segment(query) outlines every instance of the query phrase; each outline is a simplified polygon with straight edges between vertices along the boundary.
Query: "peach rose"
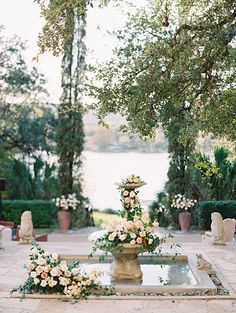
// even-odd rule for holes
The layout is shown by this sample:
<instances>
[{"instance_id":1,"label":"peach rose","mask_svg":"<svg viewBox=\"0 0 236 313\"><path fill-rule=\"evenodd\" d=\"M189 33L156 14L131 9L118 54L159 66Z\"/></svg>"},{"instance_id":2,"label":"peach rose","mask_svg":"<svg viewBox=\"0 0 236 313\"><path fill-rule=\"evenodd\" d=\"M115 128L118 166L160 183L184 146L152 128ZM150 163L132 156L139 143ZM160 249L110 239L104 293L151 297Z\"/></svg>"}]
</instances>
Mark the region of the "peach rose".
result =
<instances>
[{"instance_id":1,"label":"peach rose","mask_svg":"<svg viewBox=\"0 0 236 313\"><path fill-rule=\"evenodd\" d=\"M48 276L49 275L45 272L44 271L41 275L42 280L43 279L46 279Z\"/></svg>"},{"instance_id":2,"label":"peach rose","mask_svg":"<svg viewBox=\"0 0 236 313\"><path fill-rule=\"evenodd\" d=\"M142 243L142 238L140 237L139 236L136 240L137 243L140 244Z\"/></svg>"}]
</instances>

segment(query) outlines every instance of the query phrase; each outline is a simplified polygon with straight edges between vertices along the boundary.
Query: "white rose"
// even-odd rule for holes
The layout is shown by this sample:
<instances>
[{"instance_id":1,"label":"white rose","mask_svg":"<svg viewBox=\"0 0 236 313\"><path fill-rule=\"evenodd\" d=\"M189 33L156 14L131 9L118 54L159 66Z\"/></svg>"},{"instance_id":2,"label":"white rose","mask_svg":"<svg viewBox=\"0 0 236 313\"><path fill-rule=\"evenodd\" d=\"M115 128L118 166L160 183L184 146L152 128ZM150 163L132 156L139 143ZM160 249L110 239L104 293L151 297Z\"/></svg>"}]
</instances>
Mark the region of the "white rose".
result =
<instances>
[{"instance_id":1,"label":"white rose","mask_svg":"<svg viewBox=\"0 0 236 313\"><path fill-rule=\"evenodd\" d=\"M48 285L52 288L57 284L57 281L53 279L49 279L48 281Z\"/></svg>"},{"instance_id":2,"label":"white rose","mask_svg":"<svg viewBox=\"0 0 236 313\"><path fill-rule=\"evenodd\" d=\"M151 245L153 243L153 239L151 238L148 240L148 244Z\"/></svg>"},{"instance_id":3,"label":"white rose","mask_svg":"<svg viewBox=\"0 0 236 313\"><path fill-rule=\"evenodd\" d=\"M59 271L58 267L56 267L52 268L52 270L50 272L51 276L60 276L61 272Z\"/></svg>"},{"instance_id":4,"label":"white rose","mask_svg":"<svg viewBox=\"0 0 236 313\"><path fill-rule=\"evenodd\" d=\"M65 272L66 271L68 270L67 262L65 261L61 261L59 265L61 270Z\"/></svg>"},{"instance_id":5,"label":"white rose","mask_svg":"<svg viewBox=\"0 0 236 313\"><path fill-rule=\"evenodd\" d=\"M154 227L158 227L159 225L160 224L156 221L154 221L153 224Z\"/></svg>"},{"instance_id":6,"label":"white rose","mask_svg":"<svg viewBox=\"0 0 236 313\"><path fill-rule=\"evenodd\" d=\"M58 255L56 254L52 254L52 259L54 260L58 260Z\"/></svg>"},{"instance_id":7,"label":"white rose","mask_svg":"<svg viewBox=\"0 0 236 313\"><path fill-rule=\"evenodd\" d=\"M136 234L131 232L132 233L129 233L131 238L134 239L136 238Z\"/></svg>"},{"instance_id":8,"label":"white rose","mask_svg":"<svg viewBox=\"0 0 236 313\"><path fill-rule=\"evenodd\" d=\"M46 287L47 285L47 281L43 280L42 280L40 284L41 287Z\"/></svg>"},{"instance_id":9,"label":"white rose","mask_svg":"<svg viewBox=\"0 0 236 313\"><path fill-rule=\"evenodd\" d=\"M119 236L119 238L122 242L123 241L126 239L127 235L125 234L123 234Z\"/></svg>"},{"instance_id":10,"label":"white rose","mask_svg":"<svg viewBox=\"0 0 236 313\"><path fill-rule=\"evenodd\" d=\"M71 281L67 278L63 277L59 277L59 281L60 285L65 286L67 286L70 282Z\"/></svg>"},{"instance_id":11,"label":"white rose","mask_svg":"<svg viewBox=\"0 0 236 313\"><path fill-rule=\"evenodd\" d=\"M109 235L108 238L109 241L114 241L115 237L113 234L115 233L113 233Z\"/></svg>"},{"instance_id":12,"label":"white rose","mask_svg":"<svg viewBox=\"0 0 236 313\"><path fill-rule=\"evenodd\" d=\"M148 212L146 212L142 215L141 219L143 222L144 223L148 223L150 219L149 220L149 216Z\"/></svg>"},{"instance_id":13,"label":"white rose","mask_svg":"<svg viewBox=\"0 0 236 313\"><path fill-rule=\"evenodd\" d=\"M131 197L129 198L134 198L136 195L137 194L133 191L131 191L129 196Z\"/></svg>"},{"instance_id":14,"label":"white rose","mask_svg":"<svg viewBox=\"0 0 236 313\"><path fill-rule=\"evenodd\" d=\"M73 268L71 271L73 275L75 275L79 273L79 269L77 268Z\"/></svg>"},{"instance_id":15,"label":"white rose","mask_svg":"<svg viewBox=\"0 0 236 313\"><path fill-rule=\"evenodd\" d=\"M92 281L89 279L86 280L86 284L87 286L91 285Z\"/></svg>"},{"instance_id":16,"label":"white rose","mask_svg":"<svg viewBox=\"0 0 236 313\"><path fill-rule=\"evenodd\" d=\"M38 275L39 274L43 272L43 267L39 265L39 266L36 267L36 271Z\"/></svg>"},{"instance_id":17,"label":"white rose","mask_svg":"<svg viewBox=\"0 0 236 313\"><path fill-rule=\"evenodd\" d=\"M35 285L39 284L40 280L38 278L34 278L34 283Z\"/></svg>"},{"instance_id":18,"label":"white rose","mask_svg":"<svg viewBox=\"0 0 236 313\"><path fill-rule=\"evenodd\" d=\"M146 233L145 231L140 231L142 232L139 232L140 237L145 237Z\"/></svg>"},{"instance_id":19,"label":"white rose","mask_svg":"<svg viewBox=\"0 0 236 313\"><path fill-rule=\"evenodd\" d=\"M134 239L133 238L130 242L131 245L134 245L136 243Z\"/></svg>"},{"instance_id":20,"label":"white rose","mask_svg":"<svg viewBox=\"0 0 236 313\"><path fill-rule=\"evenodd\" d=\"M139 236L136 240L137 243L140 244L142 243L142 238L140 237Z\"/></svg>"},{"instance_id":21,"label":"white rose","mask_svg":"<svg viewBox=\"0 0 236 313\"><path fill-rule=\"evenodd\" d=\"M126 189L123 193L123 197L124 195L125 197L129 195L129 193Z\"/></svg>"},{"instance_id":22,"label":"white rose","mask_svg":"<svg viewBox=\"0 0 236 313\"><path fill-rule=\"evenodd\" d=\"M30 275L32 278L36 278L37 277L37 273L34 271L33 270L30 274Z\"/></svg>"},{"instance_id":23,"label":"white rose","mask_svg":"<svg viewBox=\"0 0 236 313\"><path fill-rule=\"evenodd\" d=\"M37 254L39 252L37 248L33 248L31 251L32 254Z\"/></svg>"},{"instance_id":24,"label":"white rose","mask_svg":"<svg viewBox=\"0 0 236 313\"><path fill-rule=\"evenodd\" d=\"M34 261L39 265L44 265L46 262L47 261L43 258L39 258Z\"/></svg>"}]
</instances>

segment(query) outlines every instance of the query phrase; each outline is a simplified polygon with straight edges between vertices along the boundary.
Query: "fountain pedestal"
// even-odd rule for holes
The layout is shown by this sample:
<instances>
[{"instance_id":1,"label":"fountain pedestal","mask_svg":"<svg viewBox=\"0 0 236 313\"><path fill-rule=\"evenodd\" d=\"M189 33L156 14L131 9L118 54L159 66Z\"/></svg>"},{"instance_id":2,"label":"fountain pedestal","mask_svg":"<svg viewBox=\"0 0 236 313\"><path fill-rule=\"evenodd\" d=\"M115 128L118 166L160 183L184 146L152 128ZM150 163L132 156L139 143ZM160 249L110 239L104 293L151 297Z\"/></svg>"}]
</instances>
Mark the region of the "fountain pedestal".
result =
<instances>
[{"instance_id":1,"label":"fountain pedestal","mask_svg":"<svg viewBox=\"0 0 236 313\"><path fill-rule=\"evenodd\" d=\"M144 252L144 250L142 246L137 244L133 245L129 244L123 244L122 247L122 251L114 253L114 261L111 265L111 270L110 275L112 276L113 280L142 280L142 274L143 276L138 259L138 254L142 252Z\"/></svg>"}]
</instances>

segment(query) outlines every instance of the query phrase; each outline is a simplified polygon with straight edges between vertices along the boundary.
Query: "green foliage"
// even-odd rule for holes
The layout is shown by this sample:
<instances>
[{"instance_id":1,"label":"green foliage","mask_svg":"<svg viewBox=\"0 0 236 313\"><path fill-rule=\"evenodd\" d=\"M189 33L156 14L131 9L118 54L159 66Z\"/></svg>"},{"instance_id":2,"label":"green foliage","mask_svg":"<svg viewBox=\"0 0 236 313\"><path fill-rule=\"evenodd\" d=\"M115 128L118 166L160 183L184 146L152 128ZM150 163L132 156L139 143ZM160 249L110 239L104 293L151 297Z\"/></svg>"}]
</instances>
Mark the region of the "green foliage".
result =
<instances>
[{"instance_id":1,"label":"green foliage","mask_svg":"<svg viewBox=\"0 0 236 313\"><path fill-rule=\"evenodd\" d=\"M211 213L215 212L219 212L222 215L223 219L229 218L233 218L236 219L236 200L229 200L227 201L204 201L200 202L199 209L199 225L200 229L210 229L211 221Z\"/></svg>"},{"instance_id":2,"label":"green foliage","mask_svg":"<svg viewBox=\"0 0 236 313\"><path fill-rule=\"evenodd\" d=\"M82 195L81 178L81 156L84 146L84 134L82 113L81 92L81 87L84 76L86 47L84 43L86 23L86 16L78 10L74 10L70 5L65 7L66 16L65 14L66 31L70 33L63 47L62 70L62 95L60 100L59 113L59 120L57 134L57 152L59 159L59 182L61 196L75 192L78 200L80 200L81 206L73 213L72 220L72 225L78 227L91 225L92 221L87 206L88 200ZM78 3L77 0L74 4Z\"/></svg>"},{"instance_id":3,"label":"green foliage","mask_svg":"<svg viewBox=\"0 0 236 313\"><path fill-rule=\"evenodd\" d=\"M199 194L199 199L215 200L219 200L234 199L236 195L236 161L230 161L230 154L229 150L223 147L216 147L214 152L214 156L213 161L207 156L200 154L199 153L196 157L194 179L194 183L197 190Z\"/></svg>"},{"instance_id":4,"label":"green foliage","mask_svg":"<svg viewBox=\"0 0 236 313\"><path fill-rule=\"evenodd\" d=\"M24 211L28 210L32 212L32 216L33 224L35 228L44 228L52 226L54 222L57 209L55 205L52 201L42 200L4 200L3 203L4 210L3 211L3 216L4 220L9 221L14 221L15 227L20 224L21 220L21 216Z\"/></svg>"},{"instance_id":5,"label":"green foliage","mask_svg":"<svg viewBox=\"0 0 236 313\"><path fill-rule=\"evenodd\" d=\"M225 117L221 112L222 100L227 103L229 111L234 111L236 49L232 43L236 35L235 20L235 1L225 2L214 1L210 3L206 1L195 1L190 3L185 1L168 2L158 1L147 1L147 5L136 14L129 16L127 24L123 29L115 34L121 45L114 51L114 57L104 66L94 68L97 85L94 81L91 94L96 98L94 105L101 123L108 113L119 113L127 120L122 129L140 133L144 137L153 135L157 127L161 125L166 131L176 117L180 126L181 120L180 116L184 106L189 113L190 119L182 119L181 132L182 139L194 137L199 128L213 131L218 128L217 134L225 134L231 139L235 138L235 133L230 126L230 132L224 133L226 123L235 125L235 114L227 115L228 120L225 119L225 125L221 128L216 117L223 121Z\"/></svg>"},{"instance_id":6,"label":"green foliage","mask_svg":"<svg viewBox=\"0 0 236 313\"><path fill-rule=\"evenodd\" d=\"M17 159L13 157L9 156L2 159L1 156L0 167L0 175L5 178L7 183L6 186L5 198L16 199L49 199L54 197L59 193L58 181L56 173L56 168L55 164L50 165L39 156L32 156L31 159Z\"/></svg>"},{"instance_id":7,"label":"green foliage","mask_svg":"<svg viewBox=\"0 0 236 313\"><path fill-rule=\"evenodd\" d=\"M167 194L164 192L159 192L161 193L157 193L155 202L154 200L149 207L149 214L152 221L158 221L160 227L165 227L169 225L170 221L169 210L167 209L168 199Z\"/></svg>"},{"instance_id":8,"label":"green foliage","mask_svg":"<svg viewBox=\"0 0 236 313\"><path fill-rule=\"evenodd\" d=\"M1 150L7 150L14 149L24 153L29 154L36 150L42 150L51 151L55 138L56 119L51 106L41 104L46 102L45 100L47 93L44 87L45 83L44 77L38 72L36 68L29 68L27 65L23 56L25 48L24 43L17 37L9 38L5 36L3 27L0 26L0 39L1 43L0 52L0 81L1 85L0 94L0 102L1 106L0 115L0 144Z\"/></svg>"}]
</instances>

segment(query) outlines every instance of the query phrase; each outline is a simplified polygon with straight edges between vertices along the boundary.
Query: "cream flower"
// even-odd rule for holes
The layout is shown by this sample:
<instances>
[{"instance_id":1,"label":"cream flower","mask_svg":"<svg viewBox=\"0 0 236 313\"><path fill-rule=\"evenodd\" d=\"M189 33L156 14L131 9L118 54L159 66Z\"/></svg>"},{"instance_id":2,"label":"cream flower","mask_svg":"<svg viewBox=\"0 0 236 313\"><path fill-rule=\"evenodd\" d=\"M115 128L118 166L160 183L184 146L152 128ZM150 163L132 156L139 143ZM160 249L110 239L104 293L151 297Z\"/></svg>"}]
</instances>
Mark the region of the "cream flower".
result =
<instances>
[{"instance_id":1,"label":"cream flower","mask_svg":"<svg viewBox=\"0 0 236 313\"><path fill-rule=\"evenodd\" d=\"M34 283L35 285L39 284L40 280L38 278L34 278Z\"/></svg>"},{"instance_id":2,"label":"cream flower","mask_svg":"<svg viewBox=\"0 0 236 313\"><path fill-rule=\"evenodd\" d=\"M53 288L56 284L57 286L57 281L51 278L51 279L48 280L48 283L49 287Z\"/></svg>"},{"instance_id":3,"label":"cream flower","mask_svg":"<svg viewBox=\"0 0 236 313\"><path fill-rule=\"evenodd\" d=\"M155 232L154 231L153 227L148 226L146 229L147 232L151 233Z\"/></svg>"},{"instance_id":4,"label":"cream flower","mask_svg":"<svg viewBox=\"0 0 236 313\"><path fill-rule=\"evenodd\" d=\"M137 243L140 244L142 243L142 238L140 237L139 236L136 240Z\"/></svg>"},{"instance_id":5,"label":"cream flower","mask_svg":"<svg viewBox=\"0 0 236 313\"><path fill-rule=\"evenodd\" d=\"M54 253L53 255L52 253L52 259L57 260L58 260L58 255Z\"/></svg>"},{"instance_id":6,"label":"cream flower","mask_svg":"<svg viewBox=\"0 0 236 313\"><path fill-rule=\"evenodd\" d=\"M41 274L43 271L43 267L39 265L40 266L37 266L35 270L36 270L37 274Z\"/></svg>"},{"instance_id":7,"label":"cream flower","mask_svg":"<svg viewBox=\"0 0 236 313\"><path fill-rule=\"evenodd\" d=\"M154 227L158 227L159 225L160 224L156 221L154 221L153 224Z\"/></svg>"},{"instance_id":8,"label":"cream flower","mask_svg":"<svg viewBox=\"0 0 236 313\"><path fill-rule=\"evenodd\" d=\"M119 236L119 238L122 242L123 241L126 239L127 235L125 234L123 234Z\"/></svg>"},{"instance_id":9,"label":"cream flower","mask_svg":"<svg viewBox=\"0 0 236 313\"><path fill-rule=\"evenodd\" d=\"M130 242L131 245L135 245L135 243L136 243L134 239L133 238Z\"/></svg>"},{"instance_id":10,"label":"cream flower","mask_svg":"<svg viewBox=\"0 0 236 313\"><path fill-rule=\"evenodd\" d=\"M133 191L131 191L129 195L131 197L129 198L134 198L136 195L137 194Z\"/></svg>"},{"instance_id":11,"label":"cream flower","mask_svg":"<svg viewBox=\"0 0 236 313\"><path fill-rule=\"evenodd\" d=\"M131 238L135 239L137 237L135 233L131 232L132 233L129 233Z\"/></svg>"},{"instance_id":12,"label":"cream flower","mask_svg":"<svg viewBox=\"0 0 236 313\"><path fill-rule=\"evenodd\" d=\"M47 261L43 258L39 258L34 261L39 265L44 265L46 262Z\"/></svg>"},{"instance_id":13,"label":"cream flower","mask_svg":"<svg viewBox=\"0 0 236 313\"><path fill-rule=\"evenodd\" d=\"M148 240L148 244L151 245L153 243L153 239L151 238Z\"/></svg>"},{"instance_id":14,"label":"cream flower","mask_svg":"<svg viewBox=\"0 0 236 313\"><path fill-rule=\"evenodd\" d=\"M62 273L59 269L58 267L56 267L52 268L52 270L50 272L51 276L54 276L52 277L56 276L60 276Z\"/></svg>"},{"instance_id":15,"label":"cream flower","mask_svg":"<svg viewBox=\"0 0 236 313\"><path fill-rule=\"evenodd\" d=\"M149 223L149 221L150 221L148 212L146 212L142 215L141 219L143 223Z\"/></svg>"},{"instance_id":16,"label":"cream flower","mask_svg":"<svg viewBox=\"0 0 236 313\"><path fill-rule=\"evenodd\" d=\"M35 264L31 263L27 265L27 268L30 270L34 270L36 266Z\"/></svg>"},{"instance_id":17,"label":"cream flower","mask_svg":"<svg viewBox=\"0 0 236 313\"><path fill-rule=\"evenodd\" d=\"M41 287L46 287L47 285L47 281L46 280L42 280L40 284Z\"/></svg>"},{"instance_id":18,"label":"cream flower","mask_svg":"<svg viewBox=\"0 0 236 313\"><path fill-rule=\"evenodd\" d=\"M140 231L142 232L139 232L140 237L145 237L146 236L146 232L144 231Z\"/></svg>"},{"instance_id":19,"label":"cream flower","mask_svg":"<svg viewBox=\"0 0 236 313\"><path fill-rule=\"evenodd\" d=\"M59 281L60 285L65 286L67 286L70 282L71 281L67 278L63 277L59 277Z\"/></svg>"},{"instance_id":20,"label":"cream flower","mask_svg":"<svg viewBox=\"0 0 236 313\"><path fill-rule=\"evenodd\" d=\"M66 271L68 270L67 262L65 261L61 261L59 265L61 270L65 272Z\"/></svg>"},{"instance_id":21,"label":"cream flower","mask_svg":"<svg viewBox=\"0 0 236 313\"><path fill-rule=\"evenodd\" d=\"M129 193L126 189L123 193L124 198L125 197L129 195Z\"/></svg>"},{"instance_id":22,"label":"cream flower","mask_svg":"<svg viewBox=\"0 0 236 313\"><path fill-rule=\"evenodd\" d=\"M30 274L30 275L32 278L36 278L37 277L37 273L34 271L33 270Z\"/></svg>"}]
</instances>

